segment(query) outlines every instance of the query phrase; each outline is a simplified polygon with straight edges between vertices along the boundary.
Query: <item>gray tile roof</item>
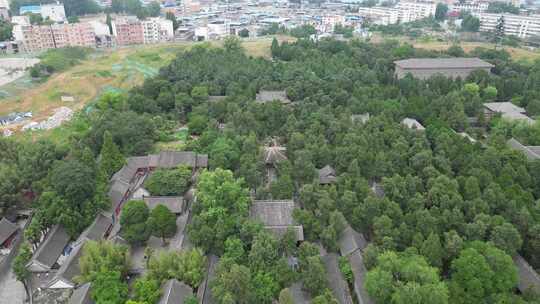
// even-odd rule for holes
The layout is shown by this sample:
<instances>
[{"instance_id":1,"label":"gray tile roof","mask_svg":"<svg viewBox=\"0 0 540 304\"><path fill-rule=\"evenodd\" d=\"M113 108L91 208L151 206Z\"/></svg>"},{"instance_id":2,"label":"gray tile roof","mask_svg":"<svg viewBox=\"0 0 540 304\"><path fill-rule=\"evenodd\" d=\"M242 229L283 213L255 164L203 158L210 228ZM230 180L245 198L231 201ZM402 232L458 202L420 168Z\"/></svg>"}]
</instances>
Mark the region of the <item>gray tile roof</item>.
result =
<instances>
[{"instance_id":1,"label":"gray tile roof","mask_svg":"<svg viewBox=\"0 0 540 304\"><path fill-rule=\"evenodd\" d=\"M398 66L403 69L442 69L440 68L449 69L459 69L466 68L464 69L479 68L491 68L495 66L485 61L478 58L410 58L412 59L401 60L393 62Z\"/></svg>"},{"instance_id":2,"label":"gray tile roof","mask_svg":"<svg viewBox=\"0 0 540 304\"><path fill-rule=\"evenodd\" d=\"M385 195L383 186L379 183L374 181L371 186L371 189L373 193L376 197L382 198Z\"/></svg>"},{"instance_id":3,"label":"gray tile roof","mask_svg":"<svg viewBox=\"0 0 540 304\"><path fill-rule=\"evenodd\" d=\"M130 185L127 183L121 180L113 180L111 183L109 193L108 191L108 196L111 202L112 209L116 208L122 201L123 199L130 189Z\"/></svg>"},{"instance_id":4,"label":"gray tile roof","mask_svg":"<svg viewBox=\"0 0 540 304\"><path fill-rule=\"evenodd\" d=\"M336 173L334 169L329 165L327 165L318 171L319 179L319 183L324 185L325 184L331 184L335 182L336 180Z\"/></svg>"},{"instance_id":5,"label":"gray tile roof","mask_svg":"<svg viewBox=\"0 0 540 304\"><path fill-rule=\"evenodd\" d=\"M421 124L415 119L409 118L404 118L401 123L408 127L408 128L418 130L425 130L424 126Z\"/></svg>"},{"instance_id":6,"label":"gray tile roof","mask_svg":"<svg viewBox=\"0 0 540 304\"><path fill-rule=\"evenodd\" d=\"M517 106L510 102L493 102L489 103L484 103L483 106L493 112L500 113L526 113L526 111L524 108Z\"/></svg>"},{"instance_id":7,"label":"gray tile roof","mask_svg":"<svg viewBox=\"0 0 540 304\"><path fill-rule=\"evenodd\" d=\"M216 95L214 96L209 96L208 99L209 102L218 102L223 100L227 98L227 96Z\"/></svg>"},{"instance_id":8,"label":"gray tile roof","mask_svg":"<svg viewBox=\"0 0 540 304\"><path fill-rule=\"evenodd\" d=\"M364 124L370 120L370 113L366 113L362 114L355 114L351 115L351 118L352 122L359 122L363 124Z\"/></svg>"},{"instance_id":9,"label":"gray tile roof","mask_svg":"<svg viewBox=\"0 0 540 304\"><path fill-rule=\"evenodd\" d=\"M194 168L206 168L208 165L208 155L204 154L198 154L194 152L180 151L163 151L158 154L145 156L131 157L127 159L127 163L117 172L113 176L111 180L114 181L120 180L129 185L138 170L157 167L160 168L172 168L181 165L185 165Z\"/></svg>"},{"instance_id":10,"label":"gray tile roof","mask_svg":"<svg viewBox=\"0 0 540 304\"><path fill-rule=\"evenodd\" d=\"M55 225L47 234L46 238L42 242L37 250L36 250L30 263L35 262L42 266L46 268L51 269L58 259L61 254L62 254L63 250L68 243L70 238L66 231L63 227L59 225Z\"/></svg>"},{"instance_id":11,"label":"gray tile roof","mask_svg":"<svg viewBox=\"0 0 540 304\"><path fill-rule=\"evenodd\" d=\"M159 304L183 304L188 297L193 295L193 289L189 286L183 283L178 281L175 279L171 279L165 283L161 299L160 298Z\"/></svg>"},{"instance_id":12,"label":"gray tile roof","mask_svg":"<svg viewBox=\"0 0 540 304\"><path fill-rule=\"evenodd\" d=\"M282 90L282 91L261 90L256 96L256 101L260 103L264 103L274 101L279 101L285 104L287 104L291 102L287 95L286 91Z\"/></svg>"},{"instance_id":13,"label":"gray tile roof","mask_svg":"<svg viewBox=\"0 0 540 304\"><path fill-rule=\"evenodd\" d=\"M294 301L295 304L310 304L311 302L311 298L308 292L303 289L303 284L299 282L297 282L292 285L289 289L293 297Z\"/></svg>"},{"instance_id":14,"label":"gray tile roof","mask_svg":"<svg viewBox=\"0 0 540 304\"><path fill-rule=\"evenodd\" d=\"M219 261L218 257L214 255L210 255L208 258L208 269L206 277L202 284L199 286L197 296L199 300L199 303L204 304L214 304L215 300L212 295L211 286L211 282L214 281L216 268Z\"/></svg>"},{"instance_id":15,"label":"gray tile roof","mask_svg":"<svg viewBox=\"0 0 540 304\"><path fill-rule=\"evenodd\" d=\"M112 225L112 219L101 213L98 214L93 222L79 237L76 242L72 243L73 248L69 256L64 261L53 279L49 284L49 286L53 286L56 282L61 281L69 285L75 286L74 277L80 274L79 261L84 244L89 240L97 241L103 239L111 227Z\"/></svg>"},{"instance_id":16,"label":"gray tile roof","mask_svg":"<svg viewBox=\"0 0 540 304\"><path fill-rule=\"evenodd\" d=\"M83 247L86 242L83 242L77 246L73 248L70 254L59 269L52 281L49 284L49 286L53 286L56 282L61 281L69 285L75 286L74 278L80 274L80 270L79 261L83 251Z\"/></svg>"},{"instance_id":17,"label":"gray tile roof","mask_svg":"<svg viewBox=\"0 0 540 304\"><path fill-rule=\"evenodd\" d=\"M348 224L342 233L340 240L339 239L340 252L342 256L347 256L351 254L356 251L362 251L367 246L367 242L364 237L362 233L357 232Z\"/></svg>"},{"instance_id":18,"label":"gray tile roof","mask_svg":"<svg viewBox=\"0 0 540 304\"><path fill-rule=\"evenodd\" d=\"M365 278L367 271L363 263L362 251L356 251L348 256L349 262L351 266L353 272L354 280L354 291L357 297L359 304L375 304L372 300L365 289L364 284Z\"/></svg>"},{"instance_id":19,"label":"gray tile roof","mask_svg":"<svg viewBox=\"0 0 540 304\"><path fill-rule=\"evenodd\" d=\"M14 224L4 217L0 221L0 245L1 245L17 231L18 229L17 225Z\"/></svg>"},{"instance_id":20,"label":"gray tile roof","mask_svg":"<svg viewBox=\"0 0 540 304\"><path fill-rule=\"evenodd\" d=\"M132 166L128 164L125 164L119 171L115 173L111 179L113 181L120 181L124 183L129 184L133 178L137 171L137 168Z\"/></svg>"},{"instance_id":21,"label":"gray tile roof","mask_svg":"<svg viewBox=\"0 0 540 304\"><path fill-rule=\"evenodd\" d=\"M327 275L327 279L329 286L338 302L341 304L354 304L349 290L348 284L345 280L339 268L338 255L334 253L330 253L322 257L323 262L326 270Z\"/></svg>"},{"instance_id":22,"label":"gray tile roof","mask_svg":"<svg viewBox=\"0 0 540 304\"><path fill-rule=\"evenodd\" d=\"M274 234L279 237L286 233L289 228L294 230L297 240L304 240L303 227L296 224L293 218L293 211L296 207L295 203L291 200L284 200L282 201L254 201L250 209L250 218L261 221L267 230L271 231Z\"/></svg>"},{"instance_id":23,"label":"gray tile roof","mask_svg":"<svg viewBox=\"0 0 540 304\"><path fill-rule=\"evenodd\" d=\"M518 273L519 277L518 287L521 292L524 292L530 289L540 294L540 276L527 262L524 258L517 254L514 258L514 263L518 269Z\"/></svg>"},{"instance_id":24,"label":"gray tile roof","mask_svg":"<svg viewBox=\"0 0 540 304\"><path fill-rule=\"evenodd\" d=\"M83 285L82 285L76 289L74 291L69 300L68 304L95 304L95 302L91 299L90 294L91 287L91 283L87 283Z\"/></svg>"},{"instance_id":25,"label":"gray tile roof","mask_svg":"<svg viewBox=\"0 0 540 304\"><path fill-rule=\"evenodd\" d=\"M185 209L184 197L177 197L155 196L149 196L143 198L143 200L151 211L159 205L163 205L167 207L172 213L179 214L183 213Z\"/></svg>"},{"instance_id":26,"label":"gray tile roof","mask_svg":"<svg viewBox=\"0 0 540 304\"><path fill-rule=\"evenodd\" d=\"M150 164L149 163L150 160L148 156L137 156L135 157L131 157L127 159L127 166L137 170L140 169L148 168Z\"/></svg>"},{"instance_id":27,"label":"gray tile roof","mask_svg":"<svg viewBox=\"0 0 540 304\"><path fill-rule=\"evenodd\" d=\"M192 168L206 168L208 165L208 156L203 154L196 154L195 152L177 151L161 151L157 163L155 167L164 168L173 168L181 165L185 165Z\"/></svg>"},{"instance_id":28,"label":"gray tile roof","mask_svg":"<svg viewBox=\"0 0 540 304\"><path fill-rule=\"evenodd\" d=\"M260 220L264 225L271 226L288 226L294 224L294 220L292 215L293 211L296 207L294 201L290 200L284 200L280 201L254 201L251 207L250 212L251 217Z\"/></svg>"},{"instance_id":29,"label":"gray tile roof","mask_svg":"<svg viewBox=\"0 0 540 304\"><path fill-rule=\"evenodd\" d=\"M265 147L264 152L264 161L266 164L273 165L285 160L287 160L287 158L285 154L286 150L286 147L274 146L270 146L272 147Z\"/></svg>"},{"instance_id":30,"label":"gray tile roof","mask_svg":"<svg viewBox=\"0 0 540 304\"><path fill-rule=\"evenodd\" d=\"M264 228L270 232L277 237L280 238L289 230L293 231L297 241L303 241L304 239L303 226L299 225L292 225L290 226L265 226Z\"/></svg>"},{"instance_id":31,"label":"gray tile roof","mask_svg":"<svg viewBox=\"0 0 540 304\"><path fill-rule=\"evenodd\" d=\"M531 125L535 123L535 121L526 115L526 111L524 108L517 106L510 102L494 102L490 103L485 103L483 104L485 108L492 112L500 113L502 118L512 121L523 121L528 124Z\"/></svg>"},{"instance_id":32,"label":"gray tile roof","mask_svg":"<svg viewBox=\"0 0 540 304\"><path fill-rule=\"evenodd\" d=\"M525 146L520 143L520 142L513 138L511 138L511 139L507 141L507 145L512 149L514 150L523 152L527 159L529 160L533 160L540 159L540 154L537 152L540 152L540 147L532 146Z\"/></svg>"},{"instance_id":33,"label":"gray tile roof","mask_svg":"<svg viewBox=\"0 0 540 304\"><path fill-rule=\"evenodd\" d=\"M77 241L88 240L92 240L97 241L103 239L111 227L113 223L112 219L108 216L101 213L98 213L95 219L92 223L81 235Z\"/></svg>"}]
</instances>

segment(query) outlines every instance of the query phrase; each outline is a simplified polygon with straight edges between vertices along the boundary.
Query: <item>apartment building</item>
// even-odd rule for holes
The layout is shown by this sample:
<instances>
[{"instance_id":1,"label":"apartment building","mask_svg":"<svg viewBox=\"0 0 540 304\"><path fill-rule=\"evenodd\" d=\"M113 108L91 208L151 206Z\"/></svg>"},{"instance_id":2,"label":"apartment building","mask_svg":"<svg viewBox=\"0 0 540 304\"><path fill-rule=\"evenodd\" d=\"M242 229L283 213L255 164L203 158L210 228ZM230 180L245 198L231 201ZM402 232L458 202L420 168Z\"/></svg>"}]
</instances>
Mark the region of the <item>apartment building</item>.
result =
<instances>
[{"instance_id":1,"label":"apartment building","mask_svg":"<svg viewBox=\"0 0 540 304\"><path fill-rule=\"evenodd\" d=\"M339 24L344 25L345 23L345 16L343 15L331 14L327 14L322 16L322 20L321 25L319 29L323 32L333 32L336 25Z\"/></svg>"},{"instance_id":2,"label":"apartment building","mask_svg":"<svg viewBox=\"0 0 540 304\"><path fill-rule=\"evenodd\" d=\"M400 2L394 7L360 7L358 13L361 16L371 20L374 24L384 25L395 24L399 22L405 23L435 15L436 7L436 3L432 2Z\"/></svg>"},{"instance_id":3,"label":"apartment building","mask_svg":"<svg viewBox=\"0 0 540 304\"><path fill-rule=\"evenodd\" d=\"M404 23L413 21L431 16L435 16L436 8L437 4L433 2L399 2L395 8L398 9L400 22Z\"/></svg>"},{"instance_id":4,"label":"apartment building","mask_svg":"<svg viewBox=\"0 0 540 304\"><path fill-rule=\"evenodd\" d=\"M163 41L171 41L174 37L174 33L173 22L170 20L156 17L158 18L149 18L143 21L142 22L144 41L145 44L152 43L157 43Z\"/></svg>"},{"instance_id":5,"label":"apartment building","mask_svg":"<svg viewBox=\"0 0 540 304\"><path fill-rule=\"evenodd\" d=\"M359 7L358 12L359 15L369 20L375 24L380 25L385 25L394 24L399 22L399 12L396 8L376 7Z\"/></svg>"},{"instance_id":6,"label":"apartment building","mask_svg":"<svg viewBox=\"0 0 540 304\"><path fill-rule=\"evenodd\" d=\"M34 52L48 49L55 48L55 42L52 29L50 25L39 26L25 25L15 25L13 29L13 35L16 40L21 42L21 50L24 52Z\"/></svg>"},{"instance_id":7,"label":"apartment building","mask_svg":"<svg viewBox=\"0 0 540 304\"><path fill-rule=\"evenodd\" d=\"M144 34L143 25L141 21L134 16L128 16L115 19L112 23L112 27L113 35L116 39L116 44L120 46L125 45L140 44L144 44Z\"/></svg>"},{"instance_id":8,"label":"apartment building","mask_svg":"<svg viewBox=\"0 0 540 304\"><path fill-rule=\"evenodd\" d=\"M76 23L72 24L55 24L51 26L53 33L54 40L57 48L72 46L95 47L96 43L96 35L93 26L89 23Z\"/></svg>"},{"instance_id":9,"label":"apartment building","mask_svg":"<svg viewBox=\"0 0 540 304\"><path fill-rule=\"evenodd\" d=\"M477 1L473 1L471 2L456 2L450 5L449 6L449 10L453 12L460 12L464 11L474 13L482 13L488 10L489 2L481 1L483 2Z\"/></svg>"},{"instance_id":10,"label":"apartment building","mask_svg":"<svg viewBox=\"0 0 540 304\"><path fill-rule=\"evenodd\" d=\"M540 15L534 15L526 16L510 14L477 13L479 14L472 14L480 19L480 31L489 32L494 32L501 16L504 18L504 23L505 35L513 35L522 38L526 38L537 35L540 35Z\"/></svg>"},{"instance_id":11,"label":"apartment building","mask_svg":"<svg viewBox=\"0 0 540 304\"><path fill-rule=\"evenodd\" d=\"M21 51L26 52L35 52L55 48L59 48L71 46L95 47L96 43L94 28L88 23L81 23L69 24L65 23L63 24L41 25L26 25L16 24L13 29L13 36L15 40L21 44Z\"/></svg>"}]
</instances>

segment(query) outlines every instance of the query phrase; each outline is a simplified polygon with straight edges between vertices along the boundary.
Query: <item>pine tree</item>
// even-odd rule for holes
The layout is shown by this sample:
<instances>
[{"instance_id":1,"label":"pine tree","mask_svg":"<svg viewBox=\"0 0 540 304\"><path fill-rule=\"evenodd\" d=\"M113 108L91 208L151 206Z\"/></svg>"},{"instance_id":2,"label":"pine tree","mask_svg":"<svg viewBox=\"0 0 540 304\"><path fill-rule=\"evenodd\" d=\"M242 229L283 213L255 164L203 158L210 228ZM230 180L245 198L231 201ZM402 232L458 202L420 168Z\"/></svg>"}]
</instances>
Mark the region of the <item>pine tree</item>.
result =
<instances>
[{"instance_id":1,"label":"pine tree","mask_svg":"<svg viewBox=\"0 0 540 304\"><path fill-rule=\"evenodd\" d=\"M29 298L30 296L27 284L27 280L28 280L30 276L30 272L26 267L27 263L31 260L32 254L30 246L26 243L21 246L20 251L14 261L13 266L13 271L17 280L21 282L24 286L27 297Z\"/></svg>"},{"instance_id":2,"label":"pine tree","mask_svg":"<svg viewBox=\"0 0 540 304\"><path fill-rule=\"evenodd\" d=\"M112 36L113 33L112 28L112 19L109 13L107 13L106 18L106 25L107 23L109 30L109 32Z\"/></svg>"},{"instance_id":3,"label":"pine tree","mask_svg":"<svg viewBox=\"0 0 540 304\"><path fill-rule=\"evenodd\" d=\"M421 254L425 256L432 266L438 267L442 267L442 261L444 256L444 252L438 234L431 233L428 237L423 243L422 247L420 249Z\"/></svg>"},{"instance_id":4,"label":"pine tree","mask_svg":"<svg viewBox=\"0 0 540 304\"><path fill-rule=\"evenodd\" d=\"M271 45L271 53L273 58L276 58L280 56L280 53L281 51L279 43L276 38L274 38Z\"/></svg>"},{"instance_id":5,"label":"pine tree","mask_svg":"<svg viewBox=\"0 0 540 304\"><path fill-rule=\"evenodd\" d=\"M103 136L103 143L101 151L101 157L99 165L99 169L101 172L105 172L107 177L109 177L116 172L121 169L125 162L124 156L121 153L117 145L113 141L112 136L110 132L106 131Z\"/></svg>"}]
</instances>

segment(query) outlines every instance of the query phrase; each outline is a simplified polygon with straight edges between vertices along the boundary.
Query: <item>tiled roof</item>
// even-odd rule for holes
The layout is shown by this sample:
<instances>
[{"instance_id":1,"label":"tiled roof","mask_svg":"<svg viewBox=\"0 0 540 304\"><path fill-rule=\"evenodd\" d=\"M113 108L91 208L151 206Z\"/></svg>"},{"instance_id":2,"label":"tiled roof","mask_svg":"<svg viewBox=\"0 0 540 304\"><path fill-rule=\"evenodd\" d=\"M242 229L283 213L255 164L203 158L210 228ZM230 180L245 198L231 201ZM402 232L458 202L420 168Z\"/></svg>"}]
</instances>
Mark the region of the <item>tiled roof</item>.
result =
<instances>
[{"instance_id":1,"label":"tiled roof","mask_svg":"<svg viewBox=\"0 0 540 304\"><path fill-rule=\"evenodd\" d=\"M540 294L540 276L527 262L524 258L517 254L514 258L514 263L518 269L519 279L518 287L521 292L526 292L529 288Z\"/></svg>"},{"instance_id":2,"label":"tiled roof","mask_svg":"<svg viewBox=\"0 0 540 304\"><path fill-rule=\"evenodd\" d=\"M0 219L0 245L2 244L15 233L18 229L16 225L5 218Z\"/></svg>"},{"instance_id":3,"label":"tiled roof","mask_svg":"<svg viewBox=\"0 0 540 304\"><path fill-rule=\"evenodd\" d=\"M405 69L439 69L443 68L448 69L458 69L462 68L466 69L477 68L492 68L493 65L485 61L478 58L410 58L412 59L401 60L393 62L399 67Z\"/></svg>"},{"instance_id":4,"label":"tiled roof","mask_svg":"<svg viewBox=\"0 0 540 304\"><path fill-rule=\"evenodd\" d=\"M183 283L178 281L175 279L171 279L166 282L164 288L161 299L160 298L159 304L183 304L188 297L193 295L193 289L189 286Z\"/></svg>"},{"instance_id":5,"label":"tiled roof","mask_svg":"<svg viewBox=\"0 0 540 304\"><path fill-rule=\"evenodd\" d=\"M322 184L330 184L335 182L336 180L336 173L334 169L331 166L327 165L318 171L319 177L319 183Z\"/></svg>"},{"instance_id":6,"label":"tiled roof","mask_svg":"<svg viewBox=\"0 0 540 304\"><path fill-rule=\"evenodd\" d=\"M356 251L361 251L367 246L367 242L362 234L356 231L348 224L342 233L340 240L339 239L340 252L342 256L347 256L351 254Z\"/></svg>"},{"instance_id":7,"label":"tiled roof","mask_svg":"<svg viewBox=\"0 0 540 304\"><path fill-rule=\"evenodd\" d=\"M66 231L63 227L59 225L55 225L47 234L45 240L41 243L39 247L34 254L32 260L36 261L40 264L49 268L50 269L56 262L61 254L62 254L63 250L68 243L70 238Z\"/></svg>"},{"instance_id":8,"label":"tiled roof","mask_svg":"<svg viewBox=\"0 0 540 304\"><path fill-rule=\"evenodd\" d=\"M91 283L87 283L83 285L74 290L74 291L69 300L68 304L94 304L95 302L91 299L90 295Z\"/></svg>"},{"instance_id":9,"label":"tiled roof","mask_svg":"<svg viewBox=\"0 0 540 304\"><path fill-rule=\"evenodd\" d=\"M159 205L163 205L167 207L172 213L179 214L183 212L185 208L184 199L183 197L176 197L156 196L151 196L147 197L144 197L143 200L151 211L153 209Z\"/></svg>"}]
</instances>

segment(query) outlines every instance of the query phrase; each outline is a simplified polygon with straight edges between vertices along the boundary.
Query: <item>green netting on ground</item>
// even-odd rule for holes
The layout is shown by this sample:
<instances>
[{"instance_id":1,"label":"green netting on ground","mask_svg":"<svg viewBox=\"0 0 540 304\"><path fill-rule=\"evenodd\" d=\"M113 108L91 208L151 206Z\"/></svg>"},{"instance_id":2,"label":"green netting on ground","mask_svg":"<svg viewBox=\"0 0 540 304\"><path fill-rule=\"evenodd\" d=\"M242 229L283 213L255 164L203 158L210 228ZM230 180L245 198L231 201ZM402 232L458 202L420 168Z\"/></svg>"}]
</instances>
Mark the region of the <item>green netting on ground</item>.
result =
<instances>
[{"instance_id":1,"label":"green netting on ground","mask_svg":"<svg viewBox=\"0 0 540 304\"><path fill-rule=\"evenodd\" d=\"M25 75L11 82L0 87L0 99L8 98L11 97L16 96L22 92L27 90L35 86L35 82L34 84L28 73L25 74Z\"/></svg>"}]
</instances>

